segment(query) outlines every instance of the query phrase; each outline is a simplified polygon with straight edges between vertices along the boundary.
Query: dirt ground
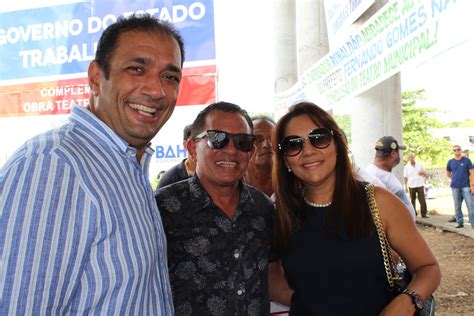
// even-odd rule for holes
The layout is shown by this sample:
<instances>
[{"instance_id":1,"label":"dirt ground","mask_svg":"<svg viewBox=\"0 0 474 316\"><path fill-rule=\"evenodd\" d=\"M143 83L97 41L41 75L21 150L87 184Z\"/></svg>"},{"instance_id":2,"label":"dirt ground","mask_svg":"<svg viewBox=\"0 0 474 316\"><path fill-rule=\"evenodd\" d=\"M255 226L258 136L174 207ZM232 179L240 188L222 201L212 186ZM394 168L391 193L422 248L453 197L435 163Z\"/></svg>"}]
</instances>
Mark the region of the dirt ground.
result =
<instances>
[{"instance_id":1,"label":"dirt ground","mask_svg":"<svg viewBox=\"0 0 474 316\"><path fill-rule=\"evenodd\" d=\"M436 299L436 315L474 315L474 239L453 233L447 232L442 232L432 227L427 227L419 225L419 229L438 260L442 271L442 280L440 285L434 294Z\"/></svg>"}]
</instances>

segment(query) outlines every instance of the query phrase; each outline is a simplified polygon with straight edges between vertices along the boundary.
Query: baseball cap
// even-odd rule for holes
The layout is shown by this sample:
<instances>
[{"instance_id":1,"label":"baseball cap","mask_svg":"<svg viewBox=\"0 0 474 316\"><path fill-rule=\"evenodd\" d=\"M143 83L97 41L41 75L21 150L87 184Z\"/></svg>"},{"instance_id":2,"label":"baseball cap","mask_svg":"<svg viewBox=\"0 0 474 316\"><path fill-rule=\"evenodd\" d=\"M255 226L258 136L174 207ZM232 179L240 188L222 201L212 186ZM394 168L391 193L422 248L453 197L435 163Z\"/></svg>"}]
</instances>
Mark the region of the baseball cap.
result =
<instances>
[{"instance_id":1,"label":"baseball cap","mask_svg":"<svg viewBox=\"0 0 474 316\"><path fill-rule=\"evenodd\" d=\"M387 152L398 149L405 150L407 149L407 147L402 145L399 145L397 141L394 137L390 136L383 136L376 142L375 146L375 150Z\"/></svg>"}]
</instances>

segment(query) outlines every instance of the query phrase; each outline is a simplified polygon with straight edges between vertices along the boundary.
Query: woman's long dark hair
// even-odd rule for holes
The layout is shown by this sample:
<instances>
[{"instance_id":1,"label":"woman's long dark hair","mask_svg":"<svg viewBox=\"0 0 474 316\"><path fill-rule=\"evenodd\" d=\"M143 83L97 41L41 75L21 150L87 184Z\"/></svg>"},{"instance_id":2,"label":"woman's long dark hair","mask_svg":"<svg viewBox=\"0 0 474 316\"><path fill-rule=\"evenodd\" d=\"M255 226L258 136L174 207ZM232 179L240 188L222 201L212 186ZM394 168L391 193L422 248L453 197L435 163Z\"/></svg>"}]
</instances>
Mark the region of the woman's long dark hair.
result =
<instances>
[{"instance_id":1,"label":"woman's long dark hair","mask_svg":"<svg viewBox=\"0 0 474 316\"><path fill-rule=\"evenodd\" d=\"M345 135L331 116L325 111L313 103L307 102L302 102L290 107L289 111L277 122L273 139L273 145L276 150L273 172L274 190L276 197L276 208L277 212L274 235L274 248L280 255L286 252L289 240L298 227L299 223L304 220L303 211L305 207L303 196L303 183L292 173L288 171L283 153L278 148L278 144L283 140L285 129L289 122L296 117L306 115L318 126L327 128L334 131L333 141L336 147L337 158L336 163L336 180L332 203L334 212L328 212L328 217L325 223L337 223L344 231L348 238L355 239L366 237L371 235L373 231L373 225L364 188L355 178Z\"/></svg>"}]
</instances>

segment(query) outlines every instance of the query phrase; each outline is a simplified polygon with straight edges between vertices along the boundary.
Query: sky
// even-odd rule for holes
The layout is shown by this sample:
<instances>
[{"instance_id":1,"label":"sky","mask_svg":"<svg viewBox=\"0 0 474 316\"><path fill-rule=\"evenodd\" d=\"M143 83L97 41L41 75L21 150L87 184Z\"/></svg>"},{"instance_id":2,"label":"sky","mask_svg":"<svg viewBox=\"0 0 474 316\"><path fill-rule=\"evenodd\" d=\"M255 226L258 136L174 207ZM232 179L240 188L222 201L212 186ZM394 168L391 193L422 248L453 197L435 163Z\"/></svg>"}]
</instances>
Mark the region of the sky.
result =
<instances>
[{"instance_id":1,"label":"sky","mask_svg":"<svg viewBox=\"0 0 474 316\"><path fill-rule=\"evenodd\" d=\"M217 92L219 100L228 101L238 104L251 112L274 112L273 100L274 78L273 69L274 65L272 12L269 8L272 0L215 0L216 53L217 57L219 87Z\"/></svg>"},{"instance_id":2,"label":"sky","mask_svg":"<svg viewBox=\"0 0 474 316\"><path fill-rule=\"evenodd\" d=\"M473 87L472 75L474 70L474 42L472 39L457 46L448 48L442 53L422 63L417 66L402 72L402 91L421 89L425 89L427 99L421 103L424 106L433 107L439 110L438 119L443 122L462 121L466 119L474 119L474 107L472 95Z\"/></svg>"}]
</instances>

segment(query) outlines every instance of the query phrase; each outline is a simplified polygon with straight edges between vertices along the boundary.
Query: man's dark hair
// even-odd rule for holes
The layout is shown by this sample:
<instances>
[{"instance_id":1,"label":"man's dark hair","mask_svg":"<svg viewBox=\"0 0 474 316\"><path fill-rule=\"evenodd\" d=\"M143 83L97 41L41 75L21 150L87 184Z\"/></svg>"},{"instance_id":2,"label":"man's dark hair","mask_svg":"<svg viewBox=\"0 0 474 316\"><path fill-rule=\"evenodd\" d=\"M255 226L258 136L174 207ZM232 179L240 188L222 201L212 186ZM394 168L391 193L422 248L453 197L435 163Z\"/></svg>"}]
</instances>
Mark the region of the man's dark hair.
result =
<instances>
[{"instance_id":1,"label":"man's dark hair","mask_svg":"<svg viewBox=\"0 0 474 316\"><path fill-rule=\"evenodd\" d=\"M191 136L192 124L188 124L190 125L186 125L183 130L183 140L188 140Z\"/></svg>"},{"instance_id":2,"label":"man's dark hair","mask_svg":"<svg viewBox=\"0 0 474 316\"><path fill-rule=\"evenodd\" d=\"M235 104L227 102L221 102L214 103L209 105L200 112L197 116L192 125L191 137L193 138L199 134L203 129L205 124L205 120L207 116L210 112L217 111L233 113L239 114L243 116L247 122L252 132L253 132L253 124L246 110L243 109L239 106Z\"/></svg>"},{"instance_id":3,"label":"man's dark hair","mask_svg":"<svg viewBox=\"0 0 474 316\"><path fill-rule=\"evenodd\" d=\"M166 21L160 20L148 14L134 14L127 17L120 16L116 22L107 27L102 34L99 40L96 51L95 60L102 69L105 77L108 80L110 72L110 66L109 62L116 48L120 35L126 32L132 31L147 32L160 32L173 38L177 41L181 54L181 66L183 66L185 55L184 45L182 37L173 25Z\"/></svg>"},{"instance_id":4,"label":"man's dark hair","mask_svg":"<svg viewBox=\"0 0 474 316\"><path fill-rule=\"evenodd\" d=\"M274 120L274 119L269 116L265 115L256 115L251 117L252 122L259 120L266 121L274 125L276 124Z\"/></svg>"}]
</instances>

